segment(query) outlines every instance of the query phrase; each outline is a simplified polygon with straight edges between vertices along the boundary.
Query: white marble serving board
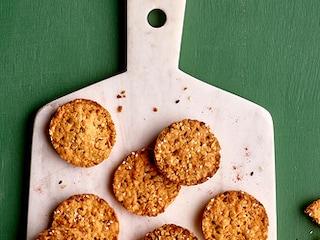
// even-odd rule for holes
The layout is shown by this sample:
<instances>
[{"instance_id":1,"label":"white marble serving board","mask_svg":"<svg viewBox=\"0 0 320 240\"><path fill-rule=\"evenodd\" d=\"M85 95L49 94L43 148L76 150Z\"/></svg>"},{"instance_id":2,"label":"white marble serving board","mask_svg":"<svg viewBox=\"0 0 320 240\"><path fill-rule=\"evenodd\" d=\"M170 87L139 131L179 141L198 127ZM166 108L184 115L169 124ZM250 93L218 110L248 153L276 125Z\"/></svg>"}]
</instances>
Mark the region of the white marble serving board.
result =
<instances>
[{"instance_id":1,"label":"white marble serving board","mask_svg":"<svg viewBox=\"0 0 320 240\"><path fill-rule=\"evenodd\" d=\"M84 193L94 193L105 199L115 210L120 222L120 240L138 240L149 231L165 223L173 223L191 229L199 239L204 239L201 231L201 214L207 202L215 195L226 190L242 190L251 194L263 203L269 216L269 239L276 240L276 211L275 166L273 124L270 114L260 106L196 79L178 69L179 54L185 4L184 0L175 1L167 0L129 0L127 8L128 31L127 60L127 71L53 101L42 107L37 114L34 125L31 166L27 239L35 239L39 232L47 228L54 209L59 203L73 194ZM117 202L112 192L112 180L113 172L125 156L135 150L152 145L158 133L166 126L173 122L184 118L197 119L208 123L219 140L221 147L221 165L216 175L203 184L189 187L184 186L175 201L161 214L156 217L142 217L129 213ZM86 169L73 166L60 159L50 144L48 136L48 124L53 114L59 106L76 98L86 98L96 101L105 107L111 114L117 130L116 144L109 158L99 165ZM152 28L147 21L147 16L150 11L157 8L161 9L167 14L167 22L160 28ZM122 112L118 111L118 106L122 106Z\"/></svg>"}]
</instances>

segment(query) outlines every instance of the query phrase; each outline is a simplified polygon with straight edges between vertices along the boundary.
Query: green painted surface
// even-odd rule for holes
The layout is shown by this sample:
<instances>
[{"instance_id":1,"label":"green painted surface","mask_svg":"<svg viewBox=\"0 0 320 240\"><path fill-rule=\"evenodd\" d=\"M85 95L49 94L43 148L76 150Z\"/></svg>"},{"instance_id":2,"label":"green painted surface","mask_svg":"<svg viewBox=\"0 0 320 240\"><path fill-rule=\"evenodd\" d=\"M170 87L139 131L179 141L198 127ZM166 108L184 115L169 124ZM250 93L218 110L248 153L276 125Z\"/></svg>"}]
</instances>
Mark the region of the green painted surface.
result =
<instances>
[{"instance_id":1,"label":"green painted surface","mask_svg":"<svg viewBox=\"0 0 320 240\"><path fill-rule=\"evenodd\" d=\"M275 137L277 185L278 239L286 239L315 240L320 238L320 228L309 220L302 210L309 202L320 197L320 149L318 145L320 110L318 106L320 95L320 2L315 0L304 1L280 0L236 0L232 1L218 0L187 0L184 30L181 49L180 68L199 79L248 99L266 108L274 119ZM65 94L116 74L125 69L125 46L124 1L89 0L51 1L2 0L0 6L0 215L0 239L23 239L23 233L26 227L26 215L32 127L32 122L37 109L48 102Z\"/></svg>"}]
</instances>

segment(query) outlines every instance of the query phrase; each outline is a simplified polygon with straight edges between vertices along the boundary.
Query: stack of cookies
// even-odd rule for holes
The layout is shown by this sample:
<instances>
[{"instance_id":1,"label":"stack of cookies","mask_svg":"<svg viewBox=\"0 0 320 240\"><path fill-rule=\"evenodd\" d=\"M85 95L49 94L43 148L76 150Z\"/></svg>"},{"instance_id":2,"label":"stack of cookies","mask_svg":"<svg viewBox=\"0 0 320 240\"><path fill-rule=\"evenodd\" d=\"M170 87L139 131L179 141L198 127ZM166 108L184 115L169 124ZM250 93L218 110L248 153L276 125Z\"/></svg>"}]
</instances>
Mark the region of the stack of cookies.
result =
<instances>
[{"instance_id":1,"label":"stack of cookies","mask_svg":"<svg viewBox=\"0 0 320 240\"><path fill-rule=\"evenodd\" d=\"M114 175L113 184L113 191L118 201L129 211L138 215L147 216L156 216L160 213L164 212L166 208L177 196L182 185L188 186L203 183L215 174L219 167L220 159L220 147L217 140L207 125L200 121L188 119L173 123L161 131L156 141L155 149L143 149L135 151L128 155L118 167Z\"/></svg>"},{"instance_id":2,"label":"stack of cookies","mask_svg":"<svg viewBox=\"0 0 320 240\"><path fill-rule=\"evenodd\" d=\"M220 144L208 125L198 120L184 119L172 123L163 129L158 135L154 147L150 149L143 148L132 152L121 161L114 174L112 186L114 195L120 204L131 213L141 216L155 217L165 211L178 195L182 186L190 186L204 183L215 175L220 165ZM58 108L49 125L49 134L52 145L61 158L74 166L88 168L99 164L109 157L116 140L116 129L108 111L97 103L86 99L76 99ZM205 239L266 239L268 232L268 217L262 204L252 196L242 191L226 191L211 199L205 208L202 219L202 229ZM117 239L119 232L119 224L116 214L106 201L93 194L81 194L72 196L61 203L54 212L51 227L41 233L38 239ZM144 240L151 239L185 239L196 240L196 236L186 228L172 224L165 224L144 235Z\"/></svg>"}]
</instances>

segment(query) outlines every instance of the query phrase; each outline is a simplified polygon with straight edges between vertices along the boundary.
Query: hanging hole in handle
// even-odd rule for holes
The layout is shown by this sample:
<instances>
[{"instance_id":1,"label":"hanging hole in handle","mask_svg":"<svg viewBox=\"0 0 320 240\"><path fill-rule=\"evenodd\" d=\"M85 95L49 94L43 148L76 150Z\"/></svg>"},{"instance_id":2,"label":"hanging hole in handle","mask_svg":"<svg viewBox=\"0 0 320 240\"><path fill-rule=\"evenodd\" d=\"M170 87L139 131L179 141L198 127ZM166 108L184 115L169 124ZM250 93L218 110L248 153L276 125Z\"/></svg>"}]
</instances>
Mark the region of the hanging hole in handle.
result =
<instances>
[{"instance_id":1,"label":"hanging hole in handle","mask_svg":"<svg viewBox=\"0 0 320 240\"><path fill-rule=\"evenodd\" d=\"M150 11L147 17L148 22L151 26L155 28L159 28L163 26L166 22L167 18L165 12L160 9L155 9L151 11Z\"/></svg>"}]
</instances>

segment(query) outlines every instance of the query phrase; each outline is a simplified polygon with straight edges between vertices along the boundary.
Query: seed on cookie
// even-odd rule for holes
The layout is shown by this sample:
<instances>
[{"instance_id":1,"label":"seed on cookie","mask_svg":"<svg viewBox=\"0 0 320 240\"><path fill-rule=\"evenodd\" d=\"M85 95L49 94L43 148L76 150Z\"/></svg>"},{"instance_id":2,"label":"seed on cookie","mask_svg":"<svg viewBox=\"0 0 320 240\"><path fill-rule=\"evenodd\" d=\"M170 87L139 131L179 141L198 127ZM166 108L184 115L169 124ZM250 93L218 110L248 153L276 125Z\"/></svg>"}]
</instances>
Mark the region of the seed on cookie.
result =
<instances>
[{"instance_id":1,"label":"seed on cookie","mask_svg":"<svg viewBox=\"0 0 320 240\"><path fill-rule=\"evenodd\" d=\"M166 239L185 240L197 240L197 237L189 230L183 227L173 224L165 224L161 226L148 233L144 236L143 240L153 240Z\"/></svg>"},{"instance_id":2,"label":"seed on cookie","mask_svg":"<svg viewBox=\"0 0 320 240\"><path fill-rule=\"evenodd\" d=\"M319 226L320 224L320 199L316 200L309 205L307 207L304 211L304 212L309 215L308 216L312 218Z\"/></svg>"},{"instance_id":3,"label":"seed on cookie","mask_svg":"<svg viewBox=\"0 0 320 240\"><path fill-rule=\"evenodd\" d=\"M81 231L75 228L59 227L52 227L50 228L45 230L40 233L36 239L36 240L40 240L59 239L70 240L79 239L83 239L83 235Z\"/></svg>"},{"instance_id":4,"label":"seed on cookie","mask_svg":"<svg viewBox=\"0 0 320 240\"><path fill-rule=\"evenodd\" d=\"M161 175L154 164L153 150L142 149L133 152L126 157L116 170L113 179L113 192L118 201L129 211L137 215L146 216L156 216L164 211L174 200L177 196L181 187L180 185L172 182L168 179Z\"/></svg>"},{"instance_id":5,"label":"seed on cookie","mask_svg":"<svg viewBox=\"0 0 320 240\"><path fill-rule=\"evenodd\" d=\"M258 200L248 193L241 191L227 191L217 195L209 201L203 213L202 220L202 230L206 240L217 239L237 239L241 240L250 239L266 240L268 236L268 227L269 223L267 213L263 205Z\"/></svg>"},{"instance_id":6,"label":"seed on cookie","mask_svg":"<svg viewBox=\"0 0 320 240\"><path fill-rule=\"evenodd\" d=\"M76 166L83 167L91 167L100 163L109 157L116 140L116 130L113 122L110 113L98 103L91 100L83 99L76 99L59 107L50 122L49 129L49 134L52 145L61 158Z\"/></svg>"},{"instance_id":7,"label":"seed on cookie","mask_svg":"<svg viewBox=\"0 0 320 240\"><path fill-rule=\"evenodd\" d=\"M163 129L157 137L154 151L155 155L155 162L160 172L172 181L182 185L186 185L188 186L203 183L213 176L218 170L220 163L220 144L208 125L198 120L185 119L173 123Z\"/></svg>"},{"instance_id":8,"label":"seed on cookie","mask_svg":"<svg viewBox=\"0 0 320 240\"><path fill-rule=\"evenodd\" d=\"M82 234L84 239L117 239L119 234L119 222L117 218L116 214L113 208L103 199L93 194L77 194L79 195L74 195L67 199L62 202L54 211L53 216L52 227L57 228L57 227L74 228L78 229Z\"/></svg>"}]
</instances>

